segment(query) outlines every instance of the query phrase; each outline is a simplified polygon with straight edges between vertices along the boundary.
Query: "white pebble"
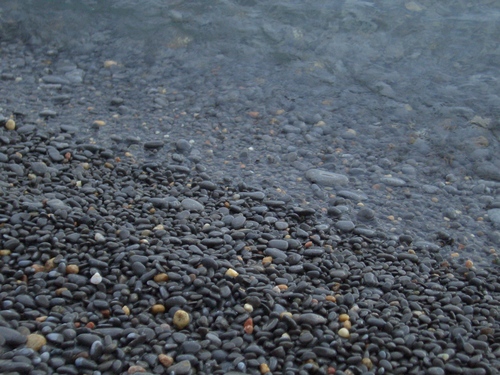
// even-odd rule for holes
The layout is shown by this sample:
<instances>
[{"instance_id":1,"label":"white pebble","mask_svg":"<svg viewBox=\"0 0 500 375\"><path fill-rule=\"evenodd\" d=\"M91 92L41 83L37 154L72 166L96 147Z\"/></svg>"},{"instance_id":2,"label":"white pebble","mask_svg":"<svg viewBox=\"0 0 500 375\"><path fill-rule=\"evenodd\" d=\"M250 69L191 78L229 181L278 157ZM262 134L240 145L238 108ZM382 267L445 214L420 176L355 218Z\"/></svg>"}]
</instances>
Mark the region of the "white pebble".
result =
<instances>
[{"instance_id":1,"label":"white pebble","mask_svg":"<svg viewBox=\"0 0 500 375\"><path fill-rule=\"evenodd\" d=\"M106 240L104 236L100 233L96 233L94 237L95 240L99 243L104 243Z\"/></svg>"},{"instance_id":2,"label":"white pebble","mask_svg":"<svg viewBox=\"0 0 500 375\"><path fill-rule=\"evenodd\" d=\"M96 285L101 283L102 279L102 276L97 272L91 277L90 281L91 283Z\"/></svg>"}]
</instances>

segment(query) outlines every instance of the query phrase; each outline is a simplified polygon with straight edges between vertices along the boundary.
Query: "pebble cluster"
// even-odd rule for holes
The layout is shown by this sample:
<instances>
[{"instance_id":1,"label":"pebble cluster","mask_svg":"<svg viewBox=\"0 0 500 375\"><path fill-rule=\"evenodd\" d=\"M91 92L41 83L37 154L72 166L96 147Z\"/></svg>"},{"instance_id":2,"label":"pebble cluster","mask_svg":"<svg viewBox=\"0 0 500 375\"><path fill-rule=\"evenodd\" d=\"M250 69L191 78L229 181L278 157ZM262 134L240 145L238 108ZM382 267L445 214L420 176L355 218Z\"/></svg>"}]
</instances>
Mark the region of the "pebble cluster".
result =
<instances>
[{"instance_id":1,"label":"pebble cluster","mask_svg":"<svg viewBox=\"0 0 500 375\"><path fill-rule=\"evenodd\" d=\"M499 108L498 81L489 46L496 21L487 3L466 21L445 15L470 9L469 1L420 5L412 1L398 7L380 3L375 7L351 1L339 2L333 15L314 3L303 6L280 0L258 17L260 2L222 2L216 7L184 2L170 4L147 1L136 7L122 1L86 7L67 2L59 7L33 2L0 5L0 324L0 374L230 374L340 375L427 374L500 374L500 286L497 248L500 244L500 133L495 108ZM449 28L463 39L457 44L446 37ZM234 14L238 22L226 23L227 14ZM210 30L235 37L216 38ZM477 34L477 23L490 30ZM297 15L294 27L288 21Z\"/></svg>"},{"instance_id":2,"label":"pebble cluster","mask_svg":"<svg viewBox=\"0 0 500 375\"><path fill-rule=\"evenodd\" d=\"M410 236L393 237L359 224L345 231L338 225L329 225L315 209L286 202L243 184L225 185L213 181L208 174L179 164L138 163L132 158L121 157L96 144L75 144L69 127L49 130L28 125L4 128L0 132L0 307L0 373L41 374L257 374L498 374L500 370L500 286L498 266L475 268L474 263L441 256L438 245L415 247Z\"/></svg>"}]
</instances>

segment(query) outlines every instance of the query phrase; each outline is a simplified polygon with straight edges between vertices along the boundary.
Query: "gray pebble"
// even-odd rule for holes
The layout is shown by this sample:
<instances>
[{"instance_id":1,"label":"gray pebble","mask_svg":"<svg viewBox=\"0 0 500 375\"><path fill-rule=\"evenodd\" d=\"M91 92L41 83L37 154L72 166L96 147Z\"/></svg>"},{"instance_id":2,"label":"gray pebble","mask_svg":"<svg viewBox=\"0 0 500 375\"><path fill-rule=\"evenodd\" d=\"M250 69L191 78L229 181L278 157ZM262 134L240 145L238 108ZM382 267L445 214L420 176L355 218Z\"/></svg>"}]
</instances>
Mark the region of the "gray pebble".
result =
<instances>
[{"instance_id":1,"label":"gray pebble","mask_svg":"<svg viewBox=\"0 0 500 375\"><path fill-rule=\"evenodd\" d=\"M264 250L264 254L268 256L270 256L275 259L285 259L287 258L287 254L283 251L280 250L276 248L268 248Z\"/></svg>"},{"instance_id":2,"label":"gray pebble","mask_svg":"<svg viewBox=\"0 0 500 375\"><path fill-rule=\"evenodd\" d=\"M326 171L318 169L310 169L305 173L306 178L311 182L326 186L330 186L343 185L348 184L349 180L347 176L340 174Z\"/></svg>"},{"instance_id":3,"label":"gray pebble","mask_svg":"<svg viewBox=\"0 0 500 375\"><path fill-rule=\"evenodd\" d=\"M381 178L381 182L387 185L397 187L401 187L406 185L407 184L406 181L403 180L399 178L387 177L383 177L385 178Z\"/></svg>"},{"instance_id":4,"label":"gray pebble","mask_svg":"<svg viewBox=\"0 0 500 375\"><path fill-rule=\"evenodd\" d=\"M311 313L303 313L305 314L301 314L296 321L300 324L306 324L314 326L324 324L328 321L322 316L317 314Z\"/></svg>"},{"instance_id":5,"label":"gray pebble","mask_svg":"<svg viewBox=\"0 0 500 375\"><path fill-rule=\"evenodd\" d=\"M181 203L184 209L191 211L203 211L204 207L201 203L197 202L197 201L190 198L185 198L185 199L181 201Z\"/></svg>"},{"instance_id":6,"label":"gray pebble","mask_svg":"<svg viewBox=\"0 0 500 375\"><path fill-rule=\"evenodd\" d=\"M178 375L189 375L191 372L191 364L189 360L184 360L174 364L168 368L169 374Z\"/></svg>"},{"instance_id":7,"label":"gray pebble","mask_svg":"<svg viewBox=\"0 0 500 375\"><path fill-rule=\"evenodd\" d=\"M268 246L271 248L275 248L280 250L285 251L287 250L289 245L287 241L283 240L273 239L268 242Z\"/></svg>"},{"instance_id":8,"label":"gray pebble","mask_svg":"<svg viewBox=\"0 0 500 375\"><path fill-rule=\"evenodd\" d=\"M6 344L10 346L16 347L25 343L26 343L27 339L26 337L17 331L13 329L6 327L4 327L0 326L0 336L2 336Z\"/></svg>"},{"instance_id":9,"label":"gray pebble","mask_svg":"<svg viewBox=\"0 0 500 375\"><path fill-rule=\"evenodd\" d=\"M344 233L351 232L353 229L354 231L355 226L353 222L348 220L340 220L335 223L335 227L340 231Z\"/></svg>"}]
</instances>

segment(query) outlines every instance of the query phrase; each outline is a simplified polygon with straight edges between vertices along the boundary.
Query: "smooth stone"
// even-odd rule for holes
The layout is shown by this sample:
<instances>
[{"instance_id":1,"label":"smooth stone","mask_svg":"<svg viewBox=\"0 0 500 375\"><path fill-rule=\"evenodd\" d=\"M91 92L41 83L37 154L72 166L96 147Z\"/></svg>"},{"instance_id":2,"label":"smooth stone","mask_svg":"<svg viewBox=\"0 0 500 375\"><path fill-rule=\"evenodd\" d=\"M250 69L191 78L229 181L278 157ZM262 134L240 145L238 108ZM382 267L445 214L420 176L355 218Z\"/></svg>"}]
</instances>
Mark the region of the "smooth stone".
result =
<instances>
[{"instance_id":1,"label":"smooth stone","mask_svg":"<svg viewBox=\"0 0 500 375\"><path fill-rule=\"evenodd\" d=\"M276 248L268 248L264 250L264 254L268 256L270 256L275 259L285 259L287 258L287 254L283 251Z\"/></svg>"},{"instance_id":2,"label":"smooth stone","mask_svg":"<svg viewBox=\"0 0 500 375\"><path fill-rule=\"evenodd\" d=\"M64 337L62 334L53 332L46 335L47 340L51 342L51 343L62 344L64 341Z\"/></svg>"},{"instance_id":3,"label":"smooth stone","mask_svg":"<svg viewBox=\"0 0 500 375\"><path fill-rule=\"evenodd\" d=\"M244 227L247 219L243 216L237 216L233 218L231 222L231 226L235 229L240 229Z\"/></svg>"},{"instance_id":4,"label":"smooth stone","mask_svg":"<svg viewBox=\"0 0 500 375\"><path fill-rule=\"evenodd\" d=\"M0 326L0 336L2 336L5 341L7 345L16 347L20 345L25 344L27 340L27 337L23 335L19 332L13 329L6 327L4 327Z\"/></svg>"},{"instance_id":5,"label":"smooth stone","mask_svg":"<svg viewBox=\"0 0 500 375\"><path fill-rule=\"evenodd\" d=\"M174 364L168 368L168 372L169 374L180 375L187 375L191 373L191 364L189 360L184 360L180 362L175 364Z\"/></svg>"},{"instance_id":6,"label":"smooth stone","mask_svg":"<svg viewBox=\"0 0 500 375\"><path fill-rule=\"evenodd\" d=\"M197 353L201 350L202 347L201 346L198 342L194 341L186 341L181 344L181 349L184 353L188 353L192 354Z\"/></svg>"},{"instance_id":7,"label":"smooth stone","mask_svg":"<svg viewBox=\"0 0 500 375\"><path fill-rule=\"evenodd\" d=\"M495 208L487 211L490 221L496 224L500 224L500 208Z\"/></svg>"},{"instance_id":8,"label":"smooth stone","mask_svg":"<svg viewBox=\"0 0 500 375\"><path fill-rule=\"evenodd\" d=\"M359 202L367 199L367 197L366 195L362 193L349 191L345 190L342 190L337 193L337 196L341 197L354 201Z\"/></svg>"},{"instance_id":9,"label":"smooth stone","mask_svg":"<svg viewBox=\"0 0 500 375\"><path fill-rule=\"evenodd\" d=\"M399 187L404 186L407 184L406 181L403 180L399 178L389 177L382 177L380 181L385 184L390 186Z\"/></svg>"},{"instance_id":10,"label":"smooth stone","mask_svg":"<svg viewBox=\"0 0 500 375\"><path fill-rule=\"evenodd\" d=\"M181 296L175 296L167 299L163 303L165 307L170 308L176 306L183 306L187 304L187 299Z\"/></svg>"},{"instance_id":11,"label":"smooth stone","mask_svg":"<svg viewBox=\"0 0 500 375\"><path fill-rule=\"evenodd\" d=\"M363 279L366 285L371 287L375 287L379 285L376 275L370 272L365 274L364 273Z\"/></svg>"},{"instance_id":12,"label":"smooth stone","mask_svg":"<svg viewBox=\"0 0 500 375\"><path fill-rule=\"evenodd\" d=\"M61 210L65 210L69 211L73 209L72 208L64 203L62 200L58 199L51 199L46 202L47 206L49 206L51 209L55 211L60 209Z\"/></svg>"},{"instance_id":13,"label":"smooth stone","mask_svg":"<svg viewBox=\"0 0 500 375\"><path fill-rule=\"evenodd\" d=\"M144 148L147 149L155 149L162 148L164 145L164 143L165 142L157 140L159 141L149 141L144 143Z\"/></svg>"},{"instance_id":14,"label":"smooth stone","mask_svg":"<svg viewBox=\"0 0 500 375\"><path fill-rule=\"evenodd\" d=\"M186 198L181 201L181 203L182 207L187 210L192 211L202 211L204 210L204 206L200 203L193 199L189 198Z\"/></svg>"},{"instance_id":15,"label":"smooth stone","mask_svg":"<svg viewBox=\"0 0 500 375\"><path fill-rule=\"evenodd\" d=\"M347 220L339 220L334 224L337 229L344 233L350 232L355 229L355 224L351 221Z\"/></svg>"},{"instance_id":16,"label":"smooth stone","mask_svg":"<svg viewBox=\"0 0 500 375\"><path fill-rule=\"evenodd\" d=\"M24 176L24 168L22 165L16 164L9 164L9 166L10 170L16 174L20 177Z\"/></svg>"},{"instance_id":17,"label":"smooth stone","mask_svg":"<svg viewBox=\"0 0 500 375\"><path fill-rule=\"evenodd\" d=\"M79 343L86 346L91 347L94 342L97 341L101 341L102 343L102 339L97 335L88 333L82 333L77 336L77 339L78 343Z\"/></svg>"},{"instance_id":18,"label":"smooth stone","mask_svg":"<svg viewBox=\"0 0 500 375\"><path fill-rule=\"evenodd\" d=\"M445 375L445 370L443 368L437 367L432 367L428 368L426 373L430 375Z\"/></svg>"},{"instance_id":19,"label":"smooth stone","mask_svg":"<svg viewBox=\"0 0 500 375\"><path fill-rule=\"evenodd\" d=\"M312 248L305 249L303 253L304 256L307 257L311 258L318 257L322 256L325 252L325 249L321 247L310 247Z\"/></svg>"},{"instance_id":20,"label":"smooth stone","mask_svg":"<svg viewBox=\"0 0 500 375\"><path fill-rule=\"evenodd\" d=\"M347 270L341 269L330 270L330 276L337 278L344 279L348 277L349 276L349 272Z\"/></svg>"},{"instance_id":21,"label":"smooth stone","mask_svg":"<svg viewBox=\"0 0 500 375\"><path fill-rule=\"evenodd\" d=\"M33 371L33 367L34 366L29 363L20 362L16 362L9 360L0 360L0 373L4 374L13 373L18 373L22 374L29 373L32 369Z\"/></svg>"},{"instance_id":22,"label":"smooth stone","mask_svg":"<svg viewBox=\"0 0 500 375\"><path fill-rule=\"evenodd\" d=\"M315 325L325 324L328 320L326 318L320 315L313 313L303 313L305 314L301 314L296 321L300 324L306 324L314 326Z\"/></svg>"},{"instance_id":23,"label":"smooth stone","mask_svg":"<svg viewBox=\"0 0 500 375\"><path fill-rule=\"evenodd\" d=\"M267 245L271 248L275 248L284 251L288 250L289 244L287 241L283 240L275 239L273 239L269 241Z\"/></svg>"},{"instance_id":24,"label":"smooth stone","mask_svg":"<svg viewBox=\"0 0 500 375\"><path fill-rule=\"evenodd\" d=\"M46 338L42 335L38 334L31 334L27 336L27 338L26 347L30 348L36 351L39 351L47 342Z\"/></svg>"},{"instance_id":25,"label":"smooth stone","mask_svg":"<svg viewBox=\"0 0 500 375\"><path fill-rule=\"evenodd\" d=\"M34 173L39 176L43 176L47 172L48 168L46 164L43 162L35 162L31 163L31 168Z\"/></svg>"},{"instance_id":26,"label":"smooth stone","mask_svg":"<svg viewBox=\"0 0 500 375\"><path fill-rule=\"evenodd\" d=\"M212 269L216 270L220 267L219 266L216 260L213 258L205 256L205 257L201 259L201 263L203 266L204 267L208 269Z\"/></svg>"},{"instance_id":27,"label":"smooth stone","mask_svg":"<svg viewBox=\"0 0 500 375\"><path fill-rule=\"evenodd\" d=\"M330 172L318 169L309 169L305 174L306 177L310 182L320 184L326 186L346 185L349 181L348 177L344 175L332 172Z\"/></svg>"},{"instance_id":28,"label":"smooth stone","mask_svg":"<svg viewBox=\"0 0 500 375\"><path fill-rule=\"evenodd\" d=\"M131 266L132 270L136 276L142 276L146 271L146 266L142 263L138 262L134 262Z\"/></svg>"}]
</instances>

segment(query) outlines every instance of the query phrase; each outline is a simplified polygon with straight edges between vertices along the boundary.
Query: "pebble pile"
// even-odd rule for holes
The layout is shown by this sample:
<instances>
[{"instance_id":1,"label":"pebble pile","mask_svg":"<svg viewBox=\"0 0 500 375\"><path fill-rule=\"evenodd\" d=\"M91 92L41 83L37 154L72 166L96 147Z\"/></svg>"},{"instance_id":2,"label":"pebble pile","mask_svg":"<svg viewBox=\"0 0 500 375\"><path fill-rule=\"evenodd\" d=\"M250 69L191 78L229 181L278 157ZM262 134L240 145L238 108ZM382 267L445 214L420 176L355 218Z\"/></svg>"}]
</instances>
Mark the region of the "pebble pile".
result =
<instances>
[{"instance_id":1,"label":"pebble pile","mask_svg":"<svg viewBox=\"0 0 500 375\"><path fill-rule=\"evenodd\" d=\"M4 120L0 136L0 373L57 374L296 374L498 374L500 370L500 274L498 266L476 268L470 260L442 258L438 245L414 247L412 236L393 237L360 225L349 228L324 222L316 209L287 202L242 184L220 184L198 168L177 164L137 162L132 158L121 157L96 144L73 142L70 126L51 130L30 125L16 126Z\"/></svg>"}]
</instances>

